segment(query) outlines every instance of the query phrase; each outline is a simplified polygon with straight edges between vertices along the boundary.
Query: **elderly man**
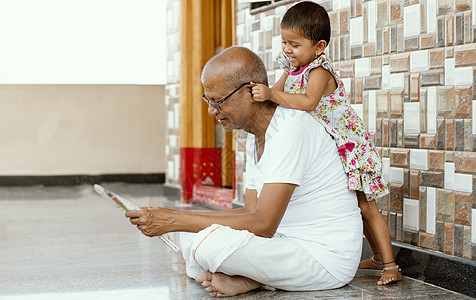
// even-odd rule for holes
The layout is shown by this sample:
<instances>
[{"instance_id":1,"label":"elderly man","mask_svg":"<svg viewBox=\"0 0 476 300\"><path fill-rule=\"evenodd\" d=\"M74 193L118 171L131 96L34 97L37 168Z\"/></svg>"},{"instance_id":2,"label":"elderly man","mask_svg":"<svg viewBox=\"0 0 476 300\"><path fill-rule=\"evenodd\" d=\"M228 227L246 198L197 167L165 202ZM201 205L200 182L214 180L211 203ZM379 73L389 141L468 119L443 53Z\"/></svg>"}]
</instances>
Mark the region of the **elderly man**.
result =
<instances>
[{"instance_id":1,"label":"elderly man","mask_svg":"<svg viewBox=\"0 0 476 300\"><path fill-rule=\"evenodd\" d=\"M216 118L225 130L241 129L249 133L247 143L246 188L244 208L215 212L192 212L176 211L164 208L144 208L139 211L130 211L126 215L146 236L156 236L171 232L180 232L178 241L186 263L187 274L205 287L212 297L232 296L252 290L264 285L291 291L304 291L337 288L351 281L358 267L362 244L362 223L355 193L347 190L347 180L333 140L310 114L277 106L271 102L254 102L250 90L250 82L267 84L267 72L260 58L245 47L231 47L209 60L201 73L205 94L202 99L208 103L208 113Z\"/></svg>"}]
</instances>

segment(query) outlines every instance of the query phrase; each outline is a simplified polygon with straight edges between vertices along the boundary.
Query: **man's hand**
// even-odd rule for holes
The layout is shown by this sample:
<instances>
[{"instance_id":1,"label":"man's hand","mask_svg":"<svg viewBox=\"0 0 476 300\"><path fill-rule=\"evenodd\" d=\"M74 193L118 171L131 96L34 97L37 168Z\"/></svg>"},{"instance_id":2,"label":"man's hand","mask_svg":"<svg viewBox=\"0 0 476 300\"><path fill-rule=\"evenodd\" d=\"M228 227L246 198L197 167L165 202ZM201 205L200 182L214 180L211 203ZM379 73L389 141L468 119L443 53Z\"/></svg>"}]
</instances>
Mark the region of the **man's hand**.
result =
<instances>
[{"instance_id":1,"label":"man's hand","mask_svg":"<svg viewBox=\"0 0 476 300\"><path fill-rule=\"evenodd\" d=\"M140 210L133 210L126 212L125 216L131 219L130 220L131 224L136 225L139 230L145 235L150 237L157 236L170 232L170 227L171 221L170 214L168 214L171 210L164 208L144 207Z\"/></svg>"},{"instance_id":2,"label":"man's hand","mask_svg":"<svg viewBox=\"0 0 476 300\"><path fill-rule=\"evenodd\" d=\"M262 102L270 99L271 95L271 89L265 85L261 84L254 84L253 88L252 86L252 91L253 99L258 102Z\"/></svg>"}]
</instances>

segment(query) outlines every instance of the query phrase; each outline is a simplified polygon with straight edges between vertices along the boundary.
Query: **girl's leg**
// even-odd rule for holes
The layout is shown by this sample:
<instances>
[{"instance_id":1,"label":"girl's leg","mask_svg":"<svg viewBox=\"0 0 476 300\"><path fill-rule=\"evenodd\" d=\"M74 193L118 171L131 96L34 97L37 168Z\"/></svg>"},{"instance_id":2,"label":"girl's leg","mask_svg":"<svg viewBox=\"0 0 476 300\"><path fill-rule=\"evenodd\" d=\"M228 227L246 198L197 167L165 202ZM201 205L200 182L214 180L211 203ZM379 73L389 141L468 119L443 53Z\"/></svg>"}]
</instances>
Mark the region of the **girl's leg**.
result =
<instances>
[{"instance_id":1,"label":"girl's leg","mask_svg":"<svg viewBox=\"0 0 476 300\"><path fill-rule=\"evenodd\" d=\"M368 260L361 262L360 267L363 268L368 268L383 269L383 268L396 266L393 256L393 253L389 231L386 223L383 217L379 211L375 200L367 201L365 194L362 192L357 192L359 207L361 211L364 223L364 233L374 253L379 253L374 255L374 260L381 262L381 264ZM398 268L396 269L384 271L377 284L383 285L401 280L402 276Z\"/></svg>"}]
</instances>

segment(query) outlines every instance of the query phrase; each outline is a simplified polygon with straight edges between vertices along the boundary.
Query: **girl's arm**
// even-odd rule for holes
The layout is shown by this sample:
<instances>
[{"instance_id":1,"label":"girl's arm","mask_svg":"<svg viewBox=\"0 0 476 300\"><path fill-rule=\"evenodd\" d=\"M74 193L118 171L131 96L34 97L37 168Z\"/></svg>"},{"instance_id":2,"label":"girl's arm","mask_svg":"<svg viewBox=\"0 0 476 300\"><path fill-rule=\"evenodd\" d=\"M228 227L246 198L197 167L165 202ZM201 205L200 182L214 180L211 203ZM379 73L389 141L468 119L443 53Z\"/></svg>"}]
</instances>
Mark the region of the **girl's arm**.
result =
<instances>
[{"instance_id":1,"label":"girl's arm","mask_svg":"<svg viewBox=\"0 0 476 300\"><path fill-rule=\"evenodd\" d=\"M284 91L284 87L287 77L287 73L285 72L284 71L280 78L271 88L272 90L283 91Z\"/></svg>"},{"instance_id":2,"label":"girl's arm","mask_svg":"<svg viewBox=\"0 0 476 300\"><path fill-rule=\"evenodd\" d=\"M283 90L274 89L270 89L263 85L258 85L253 88L253 96L255 101L261 101L270 100L279 105L290 108L307 111L311 111L315 109L323 95L331 94L337 87L334 77L328 71L321 67L319 67L310 71L308 83L305 94L295 94L283 92ZM281 82L282 76L277 84Z\"/></svg>"}]
</instances>

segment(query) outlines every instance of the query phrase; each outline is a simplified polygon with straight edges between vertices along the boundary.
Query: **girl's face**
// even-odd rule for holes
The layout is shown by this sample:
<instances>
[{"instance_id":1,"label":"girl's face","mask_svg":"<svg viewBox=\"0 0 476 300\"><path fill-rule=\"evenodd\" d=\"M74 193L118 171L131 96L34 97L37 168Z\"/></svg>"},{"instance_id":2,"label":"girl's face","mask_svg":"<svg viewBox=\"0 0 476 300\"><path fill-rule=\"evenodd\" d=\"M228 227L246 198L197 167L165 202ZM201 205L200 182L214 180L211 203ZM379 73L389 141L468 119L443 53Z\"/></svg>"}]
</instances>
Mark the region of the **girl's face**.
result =
<instances>
[{"instance_id":1,"label":"girl's face","mask_svg":"<svg viewBox=\"0 0 476 300\"><path fill-rule=\"evenodd\" d=\"M322 49L322 41L316 43L300 35L294 31L290 29L285 29L281 28L282 45L282 49L284 53L288 56L290 62L293 67L300 67L305 65L311 62L316 58L316 54L320 55L324 51L325 45Z\"/></svg>"}]
</instances>

